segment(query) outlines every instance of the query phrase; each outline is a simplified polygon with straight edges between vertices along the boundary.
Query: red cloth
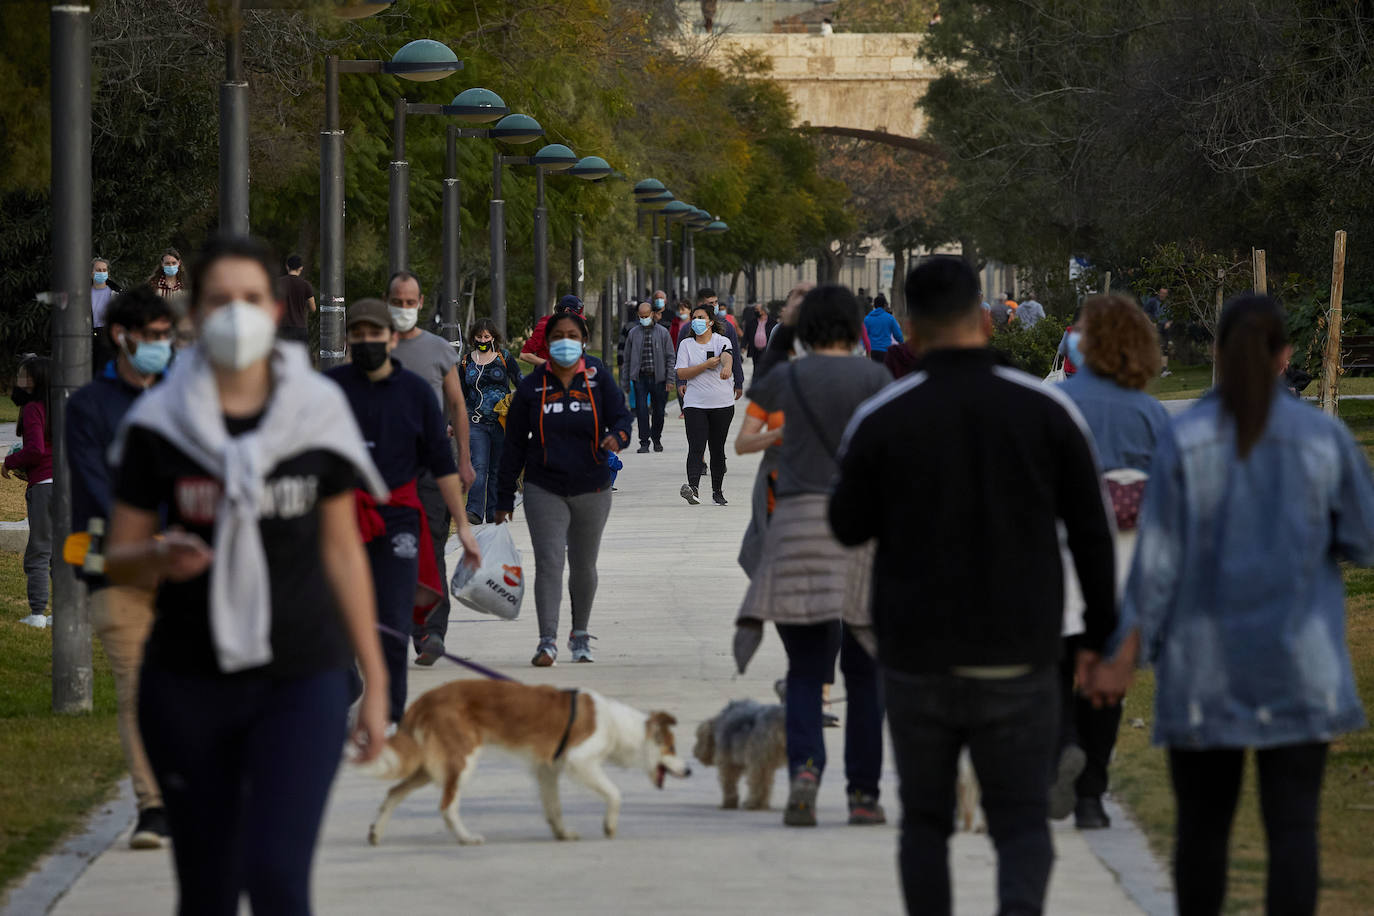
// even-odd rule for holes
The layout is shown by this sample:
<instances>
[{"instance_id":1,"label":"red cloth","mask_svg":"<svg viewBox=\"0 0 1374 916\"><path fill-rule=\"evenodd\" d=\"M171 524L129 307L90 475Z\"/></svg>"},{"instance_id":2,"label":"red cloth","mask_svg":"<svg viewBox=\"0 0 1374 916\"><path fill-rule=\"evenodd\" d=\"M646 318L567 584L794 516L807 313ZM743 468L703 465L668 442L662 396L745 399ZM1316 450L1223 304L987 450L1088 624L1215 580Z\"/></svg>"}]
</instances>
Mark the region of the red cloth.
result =
<instances>
[{"instance_id":1,"label":"red cloth","mask_svg":"<svg viewBox=\"0 0 1374 916\"><path fill-rule=\"evenodd\" d=\"M419 515L419 569L412 616L415 625L423 624L429 611L441 600L444 586L434 553L433 542L424 508L419 499L415 479L391 491L386 502L389 506L415 508ZM364 543L386 534L385 522L377 508L378 503L367 490L357 489L355 495L359 527Z\"/></svg>"},{"instance_id":2,"label":"red cloth","mask_svg":"<svg viewBox=\"0 0 1374 916\"><path fill-rule=\"evenodd\" d=\"M539 319L531 335L522 348L521 353L532 354L548 361L550 356L545 335L546 326L549 320L549 315Z\"/></svg>"}]
</instances>

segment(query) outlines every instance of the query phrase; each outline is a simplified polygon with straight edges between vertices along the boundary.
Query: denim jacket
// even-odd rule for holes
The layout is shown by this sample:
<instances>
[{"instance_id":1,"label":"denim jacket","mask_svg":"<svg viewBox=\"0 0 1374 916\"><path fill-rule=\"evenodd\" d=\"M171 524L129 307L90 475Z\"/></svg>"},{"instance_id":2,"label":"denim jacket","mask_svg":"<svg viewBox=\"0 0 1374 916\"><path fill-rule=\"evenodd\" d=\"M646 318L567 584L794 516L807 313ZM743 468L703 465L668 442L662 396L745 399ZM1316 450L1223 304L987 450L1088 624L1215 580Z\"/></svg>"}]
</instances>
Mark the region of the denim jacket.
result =
<instances>
[{"instance_id":1,"label":"denim jacket","mask_svg":"<svg viewBox=\"0 0 1374 916\"><path fill-rule=\"evenodd\" d=\"M1151 472L1151 462L1158 440L1170 422L1168 413L1158 400L1145 392L1126 388L1107 378L1095 374L1085 365L1060 385L1060 390L1072 400L1079 409L1093 434L1101 467L1106 471L1127 468Z\"/></svg>"},{"instance_id":2,"label":"denim jacket","mask_svg":"<svg viewBox=\"0 0 1374 916\"><path fill-rule=\"evenodd\" d=\"M1157 677L1154 743L1185 749L1274 746L1328 740L1364 725L1346 644L1344 590L1339 560L1374 565L1374 484L1367 461L1345 427L1275 386L1267 428L1246 460L1237 458L1233 423L1214 392L1178 418L1162 438L1143 505L1139 541L1114 644L1139 627L1143 658L1154 665Z\"/></svg>"}]
</instances>

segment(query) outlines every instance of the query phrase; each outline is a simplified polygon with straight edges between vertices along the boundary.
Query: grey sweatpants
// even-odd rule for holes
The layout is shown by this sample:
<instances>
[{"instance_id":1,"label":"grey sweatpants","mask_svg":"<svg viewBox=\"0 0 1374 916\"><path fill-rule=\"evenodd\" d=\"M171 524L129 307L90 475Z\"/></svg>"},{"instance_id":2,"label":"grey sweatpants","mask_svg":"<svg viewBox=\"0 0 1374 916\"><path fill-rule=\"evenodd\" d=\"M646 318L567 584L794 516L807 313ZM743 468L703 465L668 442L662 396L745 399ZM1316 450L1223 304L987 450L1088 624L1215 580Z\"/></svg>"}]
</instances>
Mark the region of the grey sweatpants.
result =
<instances>
[{"instance_id":1,"label":"grey sweatpants","mask_svg":"<svg viewBox=\"0 0 1374 916\"><path fill-rule=\"evenodd\" d=\"M52 546L52 530L51 503L54 485L49 482L26 488L26 507L29 526L29 535L23 559L23 567L27 580L27 596L32 615L44 615L49 602Z\"/></svg>"},{"instance_id":2,"label":"grey sweatpants","mask_svg":"<svg viewBox=\"0 0 1374 916\"><path fill-rule=\"evenodd\" d=\"M565 555L569 565L569 585L574 630L586 630L598 584L596 565L602 536L612 503L612 495L610 489L571 497L562 497L541 488L527 480L524 486L524 509L533 547L535 563L534 590L540 638L553 638L557 636Z\"/></svg>"}]
</instances>

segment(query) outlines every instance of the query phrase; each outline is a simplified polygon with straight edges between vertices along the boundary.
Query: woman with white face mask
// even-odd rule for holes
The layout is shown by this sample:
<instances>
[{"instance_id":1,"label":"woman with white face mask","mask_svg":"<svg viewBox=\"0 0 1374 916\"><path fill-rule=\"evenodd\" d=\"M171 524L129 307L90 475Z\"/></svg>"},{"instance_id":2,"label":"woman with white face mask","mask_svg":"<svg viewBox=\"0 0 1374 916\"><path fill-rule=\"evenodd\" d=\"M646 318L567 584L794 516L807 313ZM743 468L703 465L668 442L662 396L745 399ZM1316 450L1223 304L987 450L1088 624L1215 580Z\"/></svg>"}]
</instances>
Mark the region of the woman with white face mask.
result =
<instances>
[{"instance_id":1,"label":"woman with white face mask","mask_svg":"<svg viewBox=\"0 0 1374 916\"><path fill-rule=\"evenodd\" d=\"M198 263L191 308L200 343L183 351L162 384L143 395L128 412L111 451L118 466L105 569L112 583L156 589L156 617L145 650L139 693L140 730L167 809L183 913L234 913L245 891L255 912L309 912L309 871L323 810L345 741L349 701L348 672L356 655L366 681L354 737L363 759L373 759L383 748L388 680L378 641L372 582L356 519L354 487L360 480L379 499L386 492L339 387L312 371L304 348L275 344L278 305L273 292L272 259L259 242L231 237L210 242Z\"/></svg>"}]
</instances>

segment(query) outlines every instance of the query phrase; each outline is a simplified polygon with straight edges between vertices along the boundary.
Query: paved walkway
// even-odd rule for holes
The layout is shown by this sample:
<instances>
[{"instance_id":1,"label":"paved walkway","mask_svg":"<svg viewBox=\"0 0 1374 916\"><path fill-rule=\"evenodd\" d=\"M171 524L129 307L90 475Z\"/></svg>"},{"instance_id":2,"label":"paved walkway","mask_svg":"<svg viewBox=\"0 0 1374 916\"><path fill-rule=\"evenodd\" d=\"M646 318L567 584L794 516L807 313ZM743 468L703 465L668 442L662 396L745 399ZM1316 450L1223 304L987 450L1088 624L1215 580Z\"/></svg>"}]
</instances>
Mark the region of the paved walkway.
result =
<instances>
[{"instance_id":1,"label":"paved walkway","mask_svg":"<svg viewBox=\"0 0 1374 916\"><path fill-rule=\"evenodd\" d=\"M600 837L601 801L564 781L566 818L585 839L575 843L555 843L543 821L533 781L521 765L494 752L485 756L464 797L464 820L488 840L482 847L457 847L437 813L438 791L423 789L398 809L382 847L368 847L365 833L387 786L345 768L336 784L321 840L315 876L316 909L323 914L508 914L652 912L656 914L896 914L902 911L895 867L896 829L847 827L841 769L833 766L821 791L819 829L783 829L779 812L720 811L716 770L697 766L692 777L655 791L641 772L610 770L625 797L619 838ZM696 724L734 697L768 698L785 665L779 641L769 634L747 677L735 677L730 655L733 618L747 582L734 560L747 516L755 460L732 457L725 489L731 505L689 507L676 495L683 476L684 433L670 413L664 454L627 455L600 561L601 587L590 630L598 637L596 664L534 669L527 664L536 644L532 592L527 593L520 620L506 623L455 607L449 646L530 682L591 687L645 709L666 709L678 716L678 747L690 754ZM172 911L174 888L167 854L129 851L126 834L92 863L52 912L67 916L131 916ZM1142 913L1078 833L1059 824L1054 834L1058 855L1048 913L1093 916ZM957 835L951 848L959 913L994 911L994 855L985 835ZM442 660L436 668L410 670L411 695L465 674ZM899 817L890 754L884 772L883 795L893 825ZM841 729L826 732L832 762L842 761ZM1116 866L1134 873L1153 866L1128 854ZM523 548L529 539L521 517L515 529ZM1118 841L1132 839L1130 828L1113 828ZM786 795L779 772L774 805Z\"/></svg>"}]
</instances>

